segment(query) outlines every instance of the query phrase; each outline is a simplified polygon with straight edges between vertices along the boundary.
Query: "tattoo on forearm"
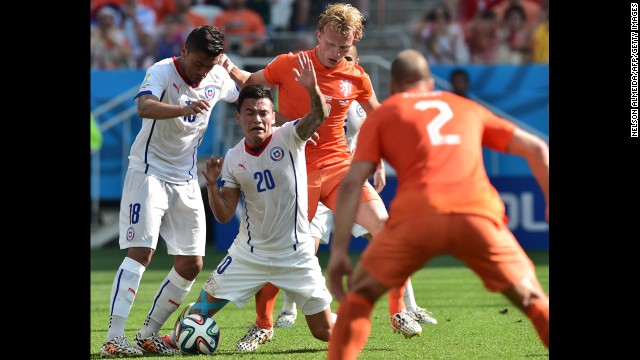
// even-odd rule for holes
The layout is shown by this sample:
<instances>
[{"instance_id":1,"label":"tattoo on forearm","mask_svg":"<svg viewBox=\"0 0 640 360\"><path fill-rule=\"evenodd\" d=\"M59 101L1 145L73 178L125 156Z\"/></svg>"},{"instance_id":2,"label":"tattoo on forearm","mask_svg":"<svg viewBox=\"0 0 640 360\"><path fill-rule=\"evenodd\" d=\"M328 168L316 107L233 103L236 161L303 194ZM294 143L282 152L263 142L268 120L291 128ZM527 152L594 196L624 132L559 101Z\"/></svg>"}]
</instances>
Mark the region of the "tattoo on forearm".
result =
<instances>
[{"instance_id":1,"label":"tattoo on forearm","mask_svg":"<svg viewBox=\"0 0 640 360\"><path fill-rule=\"evenodd\" d=\"M302 118L300 123L297 127L297 132L301 139L309 139L317 129L324 121L328 115L326 112L326 107L322 95L315 91L311 96L311 109L310 113L306 115Z\"/></svg>"}]
</instances>

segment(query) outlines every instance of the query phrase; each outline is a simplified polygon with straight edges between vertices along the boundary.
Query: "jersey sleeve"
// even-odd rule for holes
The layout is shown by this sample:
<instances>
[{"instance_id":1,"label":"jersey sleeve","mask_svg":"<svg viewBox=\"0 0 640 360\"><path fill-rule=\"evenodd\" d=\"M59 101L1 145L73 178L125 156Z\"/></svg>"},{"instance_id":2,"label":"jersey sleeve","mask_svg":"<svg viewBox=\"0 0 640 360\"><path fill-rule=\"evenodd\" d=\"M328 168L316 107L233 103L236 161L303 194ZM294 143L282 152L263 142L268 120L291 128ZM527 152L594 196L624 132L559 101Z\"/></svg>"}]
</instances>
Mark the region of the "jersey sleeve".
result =
<instances>
[{"instance_id":1,"label":"jersey sleeve","mask_svg":"<svg viewBox=\"0 0 640 360\"><path fill-rule=\"evenodd\" d=\"M267 81L272 85L278 85L284 83L284 77L289 75L291 73L293 66L291 63L291 59L295 59L294 54L290 52L287 54L283 54L279 55L266 66L263 73Z\"/></svg>"},{"instance_id":2,"label":"jersey sleeve","mask_svg":"<svg viewBox=\"0 0 640 360\"><path fill-rule=\"evenodd\" d=\"M217 68L219 68L218 72L219 71L223 80L223 83L221 89L221 94L220 98L225 101L230 103L234 102L238 99L239 93L239 89L236 83L231 78L227 72L220 66L216 65Z\"/></svg>"},{"instance_id":3,"label":"jersey sleeve","mask_svg":"<svg viewBox=\"0 0 640 360\"><path fill-rule=\"evenodd\" d=\"M366 102L373 96L374 92L372 84L369 76L363 69L363 87L356 100L361 103Z\"/></svg>"},{"instance_id":4,"label":"jersey sleeve","mask_svg":"<svg viewBox=\"0 0 640 360\"><path fill-rule=\"evenodd\" d=\"M137 104L137 100L141 95L145 95L149 94L153 95L159 99L161 99L164 92L169 86L169 76L166 70L167 66L160 65L156 64L148 68L147 70L139 91L134 98L134 100Z\"/></svg>"},{"instance_id":5,"label":"jersey sleeve","mask_svg":"<svg viewBox=\"0 0 640 360\"><path fill-rule=\"evenodd\" d=\"M514 132L518 127L517 125L503 118L497 116L487 109L485 108L481 108L483 123L484 123L484 129L482 143L485 146L496 151L505 152Z\"/></svg>"},{"instance_id":6,"label":"jersey sleeve","mask_svg":"<svg viewBox=\"0 0 640 360\"><path fill-rule=\"evenodd\" d=\"M306 140L302 140L299 136L296 129L296 125L298 124L301 119L298 119L294 121L287 122L280 127L278 131L280 131L283 138L288 147L293 149L298 148L302 148L306 145Z\"/></svg>"},{"instance_id":7,"label":"jersey sleeve","mask_svg":"<svg viewBox=\"0 0 640 360\"><path fill-rule=\"evenodd\" d=\"M227 151L224 162L222 166L221 177L222 182L221 187L240 188L240 185L232 171L232 165L237 162L234 155L233 148Z\"/></svg>"}]
</instances>

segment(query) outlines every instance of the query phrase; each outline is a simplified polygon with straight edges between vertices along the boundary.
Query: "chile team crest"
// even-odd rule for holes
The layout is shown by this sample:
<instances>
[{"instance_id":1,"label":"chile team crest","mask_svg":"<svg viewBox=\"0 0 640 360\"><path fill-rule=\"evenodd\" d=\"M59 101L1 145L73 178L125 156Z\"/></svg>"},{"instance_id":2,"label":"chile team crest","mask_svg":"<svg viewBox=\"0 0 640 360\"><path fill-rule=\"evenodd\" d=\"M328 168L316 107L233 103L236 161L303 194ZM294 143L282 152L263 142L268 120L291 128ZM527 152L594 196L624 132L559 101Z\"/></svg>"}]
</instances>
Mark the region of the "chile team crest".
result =
<instances>
[{"instance_id":1,"label":"chile team crest","mask_svg":"<svg viewBox=\"0 0 640 360\"><path fill-rule=\"evenodd\" d=\"M210 85L205 88L205 98L208 100L214 99L213 98L215 94L215 90L213 86L211 85Z\"/></svg>"},{"instance_id":2,"label":"chile team crest","mask_svg":"<svg viewBox=\"0 0 640 360\"><path fill-rule=\"evenodd\" d=\"M284 151L281 147L277 146L270 150L270 158L274 161L279 161L283 159L284 157Z\"/></svg>"},{"instance_id":3,"label":"chile team crest","mask_svg":"<svg viewBox=\"0 0 640 360\"><path fill-rule=\"evenodd\" d=\"M339 89L340 91L345 97L350 95L352 92L352 88L353 86L351 81L349 80L340 80L339 83Z\"/></svg>"}]
</instances>

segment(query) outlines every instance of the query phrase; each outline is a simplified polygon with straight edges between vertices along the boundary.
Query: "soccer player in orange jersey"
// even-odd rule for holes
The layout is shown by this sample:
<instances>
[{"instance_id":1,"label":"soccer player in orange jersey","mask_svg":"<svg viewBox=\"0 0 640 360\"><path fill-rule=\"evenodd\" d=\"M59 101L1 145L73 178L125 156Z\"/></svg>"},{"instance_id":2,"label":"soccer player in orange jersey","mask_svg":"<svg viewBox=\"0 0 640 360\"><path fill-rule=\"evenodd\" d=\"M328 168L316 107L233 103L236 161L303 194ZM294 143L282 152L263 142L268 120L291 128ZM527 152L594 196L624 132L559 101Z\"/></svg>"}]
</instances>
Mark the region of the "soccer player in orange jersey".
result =
<instances>
[{"instance_id":1,"label":"soccer player in orange jersey","mask_svg":"<svg viewBox=\"0 0 640 360\"><path fill-rule=\"evenodd\" d=\"M330 337L328 359L355 359L366 343L371 329L370 315L374 304L388 289L402 285L408 277L437 255L450 254L461 260L481 278L487 290L502 293L531 320L545 346L549 346L549 300L536 277L533 264L505 224L505 207L485 171L482 156L482 146L522 157L526 160L543 193L546 203L545 217L548 222L549 188L549 150L545 142L474 102L446 91L435 91L428 63L422 54L412 49L400 52L391 66L391 96L377 109L368 116L361 129L354 158L348 173L340 183L335 211L334 230L328 271L331 291L340 303L336 324ZM388 220L381 231L363 252L359 264L353 269L347 250L360 196L359 188L375 169L381 159L385 159L397 172L398 184ZM346 296L342 282L345 275L350 277L350 288Z\"/></svg>"},{"instance_id":2,"label":"soccer player in orange jersey","mask_svg":"<svg viewBox=\"0 0 640 360\"><path fill-rule=\"evenodd\" d=\"M308 183L308 220L313 219L319 200L330 209L334 208L339 183L347 172L352 158L345 139L344 122L351 103L356 100L368 114L380 105L373 90L368 74L358 65L343 59L350 49L363 35L365 19L357 9L349 4L338 3L329 5L320 17L316 34L319 44L313 49L305 50L313 62L319 85L329 109L329 117L317 130L319 137L315 144L309 143L306 148ZM302 96L304 90L295 81L292 72L297 63L296 54L289 53L278 56L262 70L252 73L239 69L224 55L220 62L240 87L255 83L279 87L279 117L276 121L277 125L303 115L309 111L309 100ZM384 168L379 161L374 177L374 187L365 178L359 190L360 200L355 221L362 226L375 238L381 229L388 216L385 206L378 193L385 185ZM389 291L389 311L393 330L409 337L420 335L422 330L416 314L407 311L403 298L405 286L400 286ZM273 322L272 313L278 289L268 283L256 296L257 322L261 328L271 329Z\"/></svg>"}]
</instances>

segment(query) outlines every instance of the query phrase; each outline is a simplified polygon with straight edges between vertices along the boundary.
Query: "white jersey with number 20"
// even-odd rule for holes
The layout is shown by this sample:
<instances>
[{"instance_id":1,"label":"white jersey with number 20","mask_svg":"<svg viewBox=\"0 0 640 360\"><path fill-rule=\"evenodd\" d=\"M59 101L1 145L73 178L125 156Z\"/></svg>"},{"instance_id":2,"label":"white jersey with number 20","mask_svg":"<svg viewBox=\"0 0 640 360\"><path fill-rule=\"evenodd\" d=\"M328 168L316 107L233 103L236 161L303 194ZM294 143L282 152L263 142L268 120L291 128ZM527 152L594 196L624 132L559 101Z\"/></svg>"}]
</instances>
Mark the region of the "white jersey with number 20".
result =
<instances>
[{"instance_id":1,"label":"white jersey with number 20","mask_svg":"<svg viewBox=\"0 0 640 360\"><path fill-rule=\"evenodd\" d=\"M305 156L305 141L300 139L295 128L297 121L285 123L282 127L274 127L272 135L264 142L261 150L256 156L247 148L244 139L227 152L222 168L221 178L223 187L239 188L244 207L242 213L239 231L234 243L252 252L256 250L266 252L288 252L314 244L309 232L308 211L307 176Z\"/></svg>"}]
</instances>

